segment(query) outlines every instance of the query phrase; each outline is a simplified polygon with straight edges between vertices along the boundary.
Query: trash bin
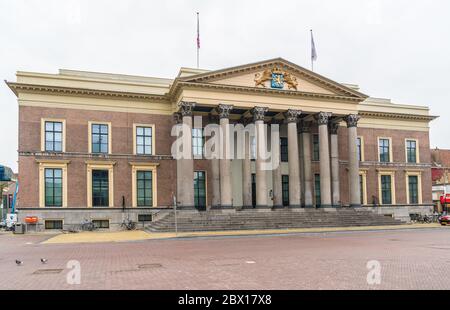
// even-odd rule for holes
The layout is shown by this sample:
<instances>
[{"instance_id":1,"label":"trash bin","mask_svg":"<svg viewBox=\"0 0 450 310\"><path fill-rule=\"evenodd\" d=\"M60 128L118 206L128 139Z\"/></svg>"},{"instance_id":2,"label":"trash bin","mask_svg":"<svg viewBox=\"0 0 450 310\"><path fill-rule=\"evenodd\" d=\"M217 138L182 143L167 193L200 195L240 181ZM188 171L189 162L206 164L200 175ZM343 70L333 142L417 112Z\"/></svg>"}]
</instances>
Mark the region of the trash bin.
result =
<instances>
[{"instance_id":1,"label":"trash bin","mask_svg":"<svg viewBox=\"0 0 450 310\"><path fill-rule=\"evenodd\" d=\"M22 223L16 223L14 227L14 234L25 234L26 232L26 225Z\"/></svg>"}]
</instances>

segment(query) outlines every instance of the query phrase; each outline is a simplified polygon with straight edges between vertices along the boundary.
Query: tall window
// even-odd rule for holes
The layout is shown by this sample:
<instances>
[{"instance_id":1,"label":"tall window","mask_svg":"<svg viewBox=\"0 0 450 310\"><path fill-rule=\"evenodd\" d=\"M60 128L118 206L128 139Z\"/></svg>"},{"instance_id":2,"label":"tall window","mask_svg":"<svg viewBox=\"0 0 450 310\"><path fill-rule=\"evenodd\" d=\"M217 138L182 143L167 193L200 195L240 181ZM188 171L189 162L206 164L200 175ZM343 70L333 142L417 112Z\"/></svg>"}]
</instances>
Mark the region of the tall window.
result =
<instances>
[{"instance_id":1,"label":"tall window","mask_svg":"<svg viewBox=\"0 0 450 310\"><path fill-rule=\"evenodd\" d=\"M62 122L45 121L45 151L56 152L62 152L62 147L63 143L62 138L63 130L63 126Z\"/></svg>"},{"instance_id":2,"label":"tall window","mask_svg":"<svg viewBox=\"0 0 450 310\"><path fill-rule=\"evenodd\" d=\"M320 176L319 174L315 174L314 177L314 191L315 201L316 207L321 205L321 198L320 181Z\"/></svg>"},{"instance_id":3,"label":"tall window","mask_svg":"<svg viewBox=\"0 0 450 310\"><path fill-rule=\"evenodd\" d=\"M282 163L283 162L288 162L288 139L285 137L281 137L280 140L280 147L281 155L280 155Z\"/></svg>"},{"instance_id":4,"label":"tall window","mask_svg":"<svg viewBox=\"0 0 450 310\"><path fill-rule=\"evenodd\" d=\"M95 207L109 207L109 170L92 170L92 205Z\"/></svg>"},{"instance_id":5,"label":"tall window","mask_svg":"<svg viewBox=\"0 0 450 310\"><path fill-rule=\"evenodd\" d=\"M392 204L392 179L390 175L381 175L381 203L384 204Z\"/></svg>"},{"instance_id":6,"label":"tall window","mask_svg":"<svg viewBox=\"0 0 450 310\"><path fill-rule=\"evenodd\" d=\"M107 124L92 124L92 152L95 153L108 153L109 147L108 142L109 144L109 129Z\"/></svg>"},{"instance_id":7,"label":"tall window","mask_svg":"<svg viewBox=\"0 0 450 310\"><path fill-rule=\"evenodd\" d=\"M419 201L418 194L419 196L418 189L418 177L416 176L408 176L409 199L409 203L411 204L415 204L419 203Z\"/></svg>"},{"instance_id":8,"label":"tall window","mask_svg":"<svg viewBox=\"0 0 450 310\"><path fill-rule=\"evenodd\" d=\"M140 155L152 155L152 137L153 133L152 131L152 127L136 126L136 153Z\"/></svg>"},{"instance_id":9,"label":"tall window","mask_svg":"<svg viewBox=\"0 0 450 310\"><path fill-rule=\"evenodd\" d=\"M379 157L380 162L390 162L390 140L388 139L382 138L380 139L379 140L379 153L380 159Z\"/></svg>"},{"instance_id":10,"label":"tall window","mask_svg":"<svg viewBox=\"0 0 450 310\"><path fill-rule=\"evenodd\" d=\"M203 211L206 207L206 183L205 172L203 171L195 171L194 174L194 201L195 207Z\"/></svg>"},{"instance_id":11,"label":"tall window","mask_svg":"<svg viewBox=\"0 0 450 310\"><path fill-rule=\"evenodd\" d=\"M141 207L142 206L153 206L153 178L152 171L137 171L136 175L137 179L137 206Z\"/></svg>"},{"instance_id":12,"label":"tall window","mask_svg":"<svg viewBox=\"0 0 450 310\"><path fill-rule=\"evenodd\" d=\"M410 163L415 163L417 162L416 153L417 151L416 140L406 140L406 144L407 162Z\"/></svg>"},{"instance_id":13,"label":"tall window","mask_svg":"<svg viewBox=\"0 0 450 310\"><path fill-rule=\"evenodd\" d=\"M62 169L56 168L45 168L45 206L50 207L62 207L62 195L63 195L62 191L63 186L62 185Z\"/></svg>"},{"instance_id":14,"label":"tall window","mask_svg":"<svg viewBox=\"0 0 450 310\"><path fill-rule=\"evenodd\" d=\"M357 148L358 160L361 161L362 161L362 142L360 137L358 137L357 140Z\"/></svg>"},{"instance_id":15,"label":"tall window","mask_svg":"<svg viewBox=\"0 0 450 310\"><path fill-rule=\"evenodd\" d=\"M289 176L287 175L282 175L282 200L283 206L288 206L289 204Z\"/></svg>"},{"instance_id":16,"label":"tall window","mask_svg":"<svg viewBox=\"0 0 450 310\"><path fill-rule=\"evenodd\" d=\"M313 145L313 161L318 161L320 160L319 145L319 136L318 134L314 134L312 135Z\"/></svg>"},{"instance_id":17,"label":"tall window","mask_svg":"<svg viewBox=\"0 0 450 310\"><path fill-rule=\"evenodd\" d=\"M193 156L202 157L204 153L204 141L203 128L193 128L192 131L192 140Z\"/></svg>"}]
</instances>

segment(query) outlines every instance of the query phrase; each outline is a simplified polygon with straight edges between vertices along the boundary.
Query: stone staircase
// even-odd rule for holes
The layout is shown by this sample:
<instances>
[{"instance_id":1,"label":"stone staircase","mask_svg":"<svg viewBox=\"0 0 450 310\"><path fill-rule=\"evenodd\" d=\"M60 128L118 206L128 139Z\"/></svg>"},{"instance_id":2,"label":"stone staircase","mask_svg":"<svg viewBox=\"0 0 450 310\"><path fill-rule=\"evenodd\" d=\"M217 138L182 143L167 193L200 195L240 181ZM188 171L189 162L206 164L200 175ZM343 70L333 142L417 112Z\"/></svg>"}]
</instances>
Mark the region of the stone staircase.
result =
<instances>
[{"instance_id":1,"label":"stone staircase","mask_svg":"<svg viewBox=\"0 0 450 310\"><path fill-rule=\"evenodd\" d=\"M205 231L236 230L275 229L304 228L333 227L370 226L397 225L405 224L402 221L389 217L377 214L367 210L348 208L341 208L337 209L303 209L249 210L236 211L232 210L199 212L197 211L177 211L177 221L178 231L183 232ZM171 232L175 231L175 219L174 212L170 212L167 216L146 225L146 230L154 232Z\"/></svg>"}]
</instances>

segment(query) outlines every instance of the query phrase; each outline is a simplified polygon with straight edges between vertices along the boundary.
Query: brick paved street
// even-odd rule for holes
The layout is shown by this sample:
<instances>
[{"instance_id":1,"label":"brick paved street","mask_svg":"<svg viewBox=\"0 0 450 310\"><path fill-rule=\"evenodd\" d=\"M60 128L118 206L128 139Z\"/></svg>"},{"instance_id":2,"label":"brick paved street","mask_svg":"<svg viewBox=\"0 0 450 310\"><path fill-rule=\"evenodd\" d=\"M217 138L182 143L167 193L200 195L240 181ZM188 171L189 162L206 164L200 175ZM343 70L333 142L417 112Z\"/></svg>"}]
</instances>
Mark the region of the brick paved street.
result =
<instances>
[{"instance_id":1,"label":"brick paved street","mask_svg":"<svg viewBox=\"0 0 450 310\"><path fill-rule=\"evenodd\" d=\"M390 231L305 234L282 236L206 238L171 240L151 240L115 243L65 244L39 244L51 236L39 235L0 235L0 289L450 289L450 278L442 275L450 264L450 227L443 228ZM381 264L381 284L369 286L366 281L367 271L366 265L369 260L378 260ZM66 276L69 271L66 267L68 260L78 260L81 265L81 285L70 285L66 283ZM64 269L57 274L33 274L40 269ZM15 266L16 257L24 262L23 266ZM40 261L41 256L47 258L49 262L44 266Z\"/></svg>"}]
</instances>

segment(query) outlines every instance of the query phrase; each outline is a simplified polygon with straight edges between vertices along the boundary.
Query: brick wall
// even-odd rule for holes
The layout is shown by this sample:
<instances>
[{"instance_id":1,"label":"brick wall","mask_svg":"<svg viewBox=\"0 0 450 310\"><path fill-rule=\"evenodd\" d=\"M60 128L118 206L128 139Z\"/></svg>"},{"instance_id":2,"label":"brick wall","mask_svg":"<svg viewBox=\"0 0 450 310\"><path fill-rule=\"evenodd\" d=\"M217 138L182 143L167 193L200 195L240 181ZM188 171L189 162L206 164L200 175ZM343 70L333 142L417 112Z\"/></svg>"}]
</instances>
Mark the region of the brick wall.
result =
<instances>
[{"instance_id":1,"label":"brick wall","mask_svg":"<svg viewBox=\"0 0 450 310\"><path fill-rule=\"evenodd\" d=\"M68 109L51 109L35 107L28 107L20 106L19 111L19 152L40 152L40 146L41 118L60 118L66 120L66 154L61 158L70 160L68 167L68 207L87 207L87 178L85 161L89 159L88 150L88 121L112 122L112 155L108 159L116 162L114 169L114 207L122 207L122 196L125 196L126 206L131 206L131 170L130 161L159 162L157 184L158 191L157 200L158 207L172 205L172 194L176 192L176 164L174 160L151 160L132 155L133 151L133 123L155 124L155 140L156 155L170 155L172 140L170 133L172 126L172 117L165 115L156 115L129 113L95 111ZM21 186L19 197L20 208L39 207L39 169L34 156L19 156L19 179ZM117 154L125 154L129 156L116 157Z\"/></svg>"}]
</instances>

